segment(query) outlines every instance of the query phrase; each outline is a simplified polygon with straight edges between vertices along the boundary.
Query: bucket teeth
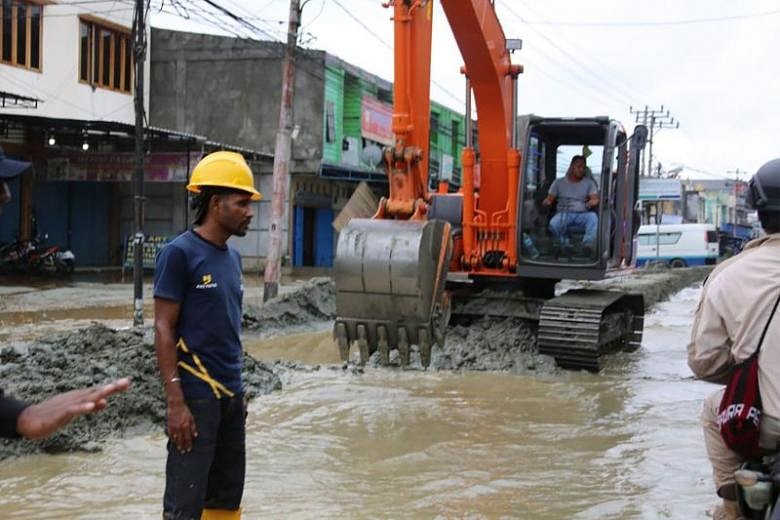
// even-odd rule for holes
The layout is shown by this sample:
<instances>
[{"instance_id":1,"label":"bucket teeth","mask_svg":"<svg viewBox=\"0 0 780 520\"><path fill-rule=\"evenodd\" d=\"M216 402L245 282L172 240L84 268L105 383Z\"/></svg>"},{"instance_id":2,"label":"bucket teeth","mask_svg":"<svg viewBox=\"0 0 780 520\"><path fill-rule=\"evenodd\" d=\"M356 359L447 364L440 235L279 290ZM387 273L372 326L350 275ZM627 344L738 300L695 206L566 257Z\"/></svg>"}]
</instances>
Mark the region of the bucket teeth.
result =
<instances>
[{"instance_id":1,"label":"bucket teeth","mask_svg":"<svg viewBox=\"0 0 780 520\"><path fill-rule=\"evenodd\" d=\"M387 365L389 364L389 358L390 350L388 340L386 327L382 325L377 327L377 335L378 339L377 343L377 347L380 354L382 364Z\"/></svg>"},{"instance_id":2,"label":"bucket teeth","mask_svg":"<svg viewBox=\"0 0 780 520\"><path fill-rule=\"evenodd\" d=\"M357 342L359 350L360 356L360 366L364 365L367 363L370 356L370 350L368 341L368 337L365 325L357 325Z\"/></svg>"},{"instance_id":3,"label":"bucket teeth","mask_svg":"<svg viewBox=\"0 0 780 520\"><path fill-rule=\"evenodd\" d=\"M407 334L407 331L405 327L398 327L398 348L400 365L403 367L408 367L410 360L410 347Z\"/></svg>"},{"instance_id":4,"label":"bucket teeth","mask_svg":"<svg viewBox=\"0 0 780 520\"><path fill-rule=\"evenodd\" d=\"M351 323L339 321L334 325L334 336L338 344L342 361L349 361L350 348L355 342L360 356L358 363L362 366L369 362L371 355L375 352L379 353L379 363L386 366L390 364L390 351L394 349L398 350L398 360L401 367L409 367L411 360L411 345L417 345L420 353L420 360L423 367L429 367L431 360L434 334L430 328L385 323L381 324L368 322L358 323Z\"/></svg>"},{"instance_id":5,"label":"bucket teeth","mask_svg":"<svg viewBox=\"0 0 780 520\"><path fill-rule=\"evenodd\" d=\"M431 360L431 352L432 346L429 331L426 329L420 329L418 333L418 338L421 361L422 366L427 368L430 364Z\"/></svg>"},{"instance_id":6,"label":"bucket teeth","mask_svg":"<svg viewBox=\"0 0 780 520\"><path fill-rule=\"evenodd\" d=\"M346 362L349 360L349 356L350 344L347 332L346 325L343 323L337 323L334 330L334 335L338 345L340 356L341 362Z\"/></svg>"}]
</instances>

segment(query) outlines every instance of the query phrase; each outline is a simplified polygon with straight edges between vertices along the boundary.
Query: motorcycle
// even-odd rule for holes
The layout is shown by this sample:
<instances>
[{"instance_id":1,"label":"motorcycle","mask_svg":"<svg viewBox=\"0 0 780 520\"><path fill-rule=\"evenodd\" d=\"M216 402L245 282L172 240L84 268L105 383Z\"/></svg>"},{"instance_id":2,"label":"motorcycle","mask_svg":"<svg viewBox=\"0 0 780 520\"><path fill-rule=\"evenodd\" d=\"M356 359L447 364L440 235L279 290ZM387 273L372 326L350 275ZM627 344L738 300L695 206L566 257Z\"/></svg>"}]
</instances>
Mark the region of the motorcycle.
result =
<instances>
[{"instance_id":1,"label":"motorcycle","mask_svg":"<svg viewBox=\"0 0 780 520\"><path fill-rule=\"evenodd\" d=\"M775 455L759 460L748 461L734 474L737 486L737 500L742 516L746 519L780 520L780 456Z\"/></svg>"},{"instance_id":2,"label":"motorcycle","mask_svg":"<svg viewBox=\"0 0 780 520\"><path fill-rule=\"evenodd\" d=\"M69 250L61 250L57 245L47 246L41 246L39 240L37 238L30 240L19 241L0 247L0 272L13 273L45 273L68 274L72 273L75 267L75 255ZM44 235L45 240L49 235Z\"/></svg>"},{"instance_id":3,"label":"motorcycle","mask_svg":"<svg viewBox=\"0 0 780 520\"><path fill-rule=\"evenodd\" d=\"M34 270L46 272L54 272L58 274L71 274L75 268L75 255L69 250L62 250L56 245L42 247L36 244L34 249L30 256L29 263Z\"/></svg>"}]
</instances>

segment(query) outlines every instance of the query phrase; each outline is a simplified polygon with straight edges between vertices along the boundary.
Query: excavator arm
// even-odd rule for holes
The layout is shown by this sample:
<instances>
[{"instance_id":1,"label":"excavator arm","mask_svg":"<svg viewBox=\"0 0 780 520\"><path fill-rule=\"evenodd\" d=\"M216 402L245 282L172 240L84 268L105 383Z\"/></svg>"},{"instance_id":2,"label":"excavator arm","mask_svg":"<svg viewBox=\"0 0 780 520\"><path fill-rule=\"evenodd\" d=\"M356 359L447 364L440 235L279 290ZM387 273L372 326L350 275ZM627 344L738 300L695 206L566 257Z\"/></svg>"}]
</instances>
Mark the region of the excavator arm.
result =
<instances>
[{"instance_id":1,"label":"excavator arm","mask_svg":"<svg viewBox=\"0 0 780 520\"><path fill-rule=\"evenodd\" d=\"M392 347L398 347L401 365L409 364L410 345L418 345L422 364L428 366L432 342L443 344L450 306L444 288L452 253L451 222L428 219L431 199L428 174L430 131L430 79L433 0L391 0L384 7L392 7L395 39L395 68L393 118L394 145L383 151L389 182L389 196L381 200L373 219L353 219L340 233L336 257L337 316L334 331L343 359L347 359L351 343L357 341L363 362L377 350L386 364ZM463 155L463 184L461 196L463 246L452 262L461 270L509 276L516 266L517 203L520 157L515 145L516 79L522 68L511 63L507 42L490 0L442 0L442 5L464 59L467 88L467 140ZM473 89L479 115L479 165L471 139L471 94Z\"/></svg>"},{"instance_id":2,"label":"excavator arm","mask_svg":"<svg viewBox=\"0 0 780 520\"><path fill-rule=\"evenodd\" d=\"M511 271L516 262L517 189L519 178L520 156L516 148L517 76L523 71L521 66L512 64L504 33L490 0L442 0L441 4L464 60L463 72L467 82L467 119L466 146L463 153L463 258L455 259L464 270ZM396 0L386 4L394 8L395 65L393 128L396 145L384 150L390 185L390 198L382 200L375 218L384 218L420 220L425 218L430 200L428 189L428 169L430 130L430 79L433 0ZM471 96L473 90L479 115L479 167L471 138ZM480 177L478 185L474 177L478 168ZM488 253L492 261L482 262Z\"/></svg>"},{"instance_id":3,"label":"excavator arm","mask_svg":"<svg viewBox=\"0 0 780 520\"><path fill-rule=\"evenodd\" d=\"M462 191L463 199L463 255L461 268L475 272L483 271L489 273L511 272L516 264L517 189L519 181L520 155L516 148L517 78L522 71L522 66L512 64L504 33L495 12L493 2L488 0L442 0L442 5L465 63L463 70L467 80L467 125L470 126L470 100L472 90L479 115L479 184L475 178L477 164L470 130L466 131L466 147L463 153Z\"/></svg>"}]
</instances>

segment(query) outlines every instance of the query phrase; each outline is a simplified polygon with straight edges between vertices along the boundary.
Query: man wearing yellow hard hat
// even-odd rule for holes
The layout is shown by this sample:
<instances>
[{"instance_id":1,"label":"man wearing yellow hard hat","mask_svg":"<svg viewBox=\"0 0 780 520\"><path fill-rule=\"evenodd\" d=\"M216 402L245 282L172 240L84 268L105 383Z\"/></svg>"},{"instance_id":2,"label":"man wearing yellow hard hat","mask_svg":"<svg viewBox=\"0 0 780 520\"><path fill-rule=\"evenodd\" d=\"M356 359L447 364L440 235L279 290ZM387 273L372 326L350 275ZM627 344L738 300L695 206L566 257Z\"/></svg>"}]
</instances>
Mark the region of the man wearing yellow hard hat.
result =
<instances>
[{"instance_id":1,"label":"man wearing yellow hard hat","mask_svg":"<svg viewBox=\"0 0 780 520\"><path fill-rule=\"evenodd\" d=\"M192 206L195 211L194 226L177 237L160 251L156 263L154 279L155 325L155 347L167 402L168 453L162 518L194 520L239 519L245 472L245 408L242 378L243 351L240 340L243 290L241 256L226 243L231 236L245 236L253 215L252 202L260 200L262 196L255 188L251 171L241 154L219 150L206 156L194 168L187 189L192 195Z\"/></svg>"}]
</instances>

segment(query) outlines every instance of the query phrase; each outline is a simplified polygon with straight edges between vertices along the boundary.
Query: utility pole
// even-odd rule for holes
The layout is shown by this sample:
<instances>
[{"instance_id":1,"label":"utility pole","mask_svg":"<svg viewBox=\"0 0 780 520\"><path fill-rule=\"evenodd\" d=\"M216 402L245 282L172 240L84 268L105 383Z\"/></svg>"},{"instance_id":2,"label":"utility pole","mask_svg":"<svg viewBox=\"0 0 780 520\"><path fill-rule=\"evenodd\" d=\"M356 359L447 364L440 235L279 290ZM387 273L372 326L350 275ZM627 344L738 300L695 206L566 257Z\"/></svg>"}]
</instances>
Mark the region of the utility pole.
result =
<instances>
[{"instance_id":1,"label":"utility pole","mask_svg":"<svg viewBox=\"0 0 780 520\"><path fill-rule=\"evenodd\" d=\"M734 170L729 170L725 173L734 175L734 185L733 190L734 202L732 218L733 232L734 236L736 236L736 226L739 219L737 211L738 203L738 195L739 191L740 175L747 172L738 168Z\"/></svg>"},{"instance_id":2,"label":"utility pole","mask_svg":"<svg viewBox=\"0 0 780 520\"><path fill-rule=\"evenodd\" d=\"M659 109L650 109L646 104L643 110L634 110L632 106L629 107L630 113L635 115L635 123L641 122L649 128L649 135L647 155L647 177L653 176L653 146L655 130L665 128L679 128L679 121L675 122L668 109L665 112L662 104ZM656 238L656 254L659 254L660 244L658 243L659 231L658 227L661 219L661 204L659 200L654 203L655 208ZM656 175L659 179L661 175L660 164ZM641 176L644 176L645 168L642 162L642 171Z\"/></svg>"},{"instance_id":3,"label":"utility pole","mask_svg":"<svg viewBox=\"0 0 780 520\"><path fill-rule=\"evenodd\" d=\"M733 223L736 225L739 218L737 215L737 197L739 194L739 176L744 173L748 172L745 170L741 170L738 168L735 170L730 170L726 171L726 175L734 175L734 215L732 219Z\"/></svg>"},{"instance_id":4,"label":"utility pole","mask_svg":"<svg viewBox=\"0 0 780 520\"><path fill-rule=\"evenodd\" d=\"M635 110L630 106L630 113L636 115L635 122L639 123L641 119L643 125L648 126L650 133L649 143L647 157L647 175L652 177L653 167L653 140L656 129L660 130L664 128L679 128L679 121L675 121L675 118L671 115L669 110L664 111L664 107L662 104L659 109L649 109L647 105L641 110ZM642 166L642 176L644 176L644 163ZM660 168L657 175L660 178Z\"/></svg>"},{"instance_id":5,"label":"utility pole","mask_svg":"<svg viewBox=\"0 0 780 520\"><path fill-rule=\"evenodd\" d=\"M134 185L134 211L136 232L134 236L134 313L133 322L134 326L143 326L143 273L144 214L144 70L146 47L145 12L145 0L136 0L135 11L135 32L133 46L133 53L135 61L135 87L134 91L135 113L135 160Z\"/></svg>"},{"instance_id":6,"label":"utility pole","mask_svg":"<svg viewBox=\"0 0 780 520\"><path fill-rule=\"evenodd\" d=\"M282 239L282 223L284 215L285 200L287 196L289 171L291 156L295 66L295 55L301 11L300 0L290 0L288 32L282 69L282 93L273 165L273 187L271 221L269 229L270 241L264 273L264 288L263 301L267 301L277 295L280 278Z\"/></svg>"}]
</instances>

